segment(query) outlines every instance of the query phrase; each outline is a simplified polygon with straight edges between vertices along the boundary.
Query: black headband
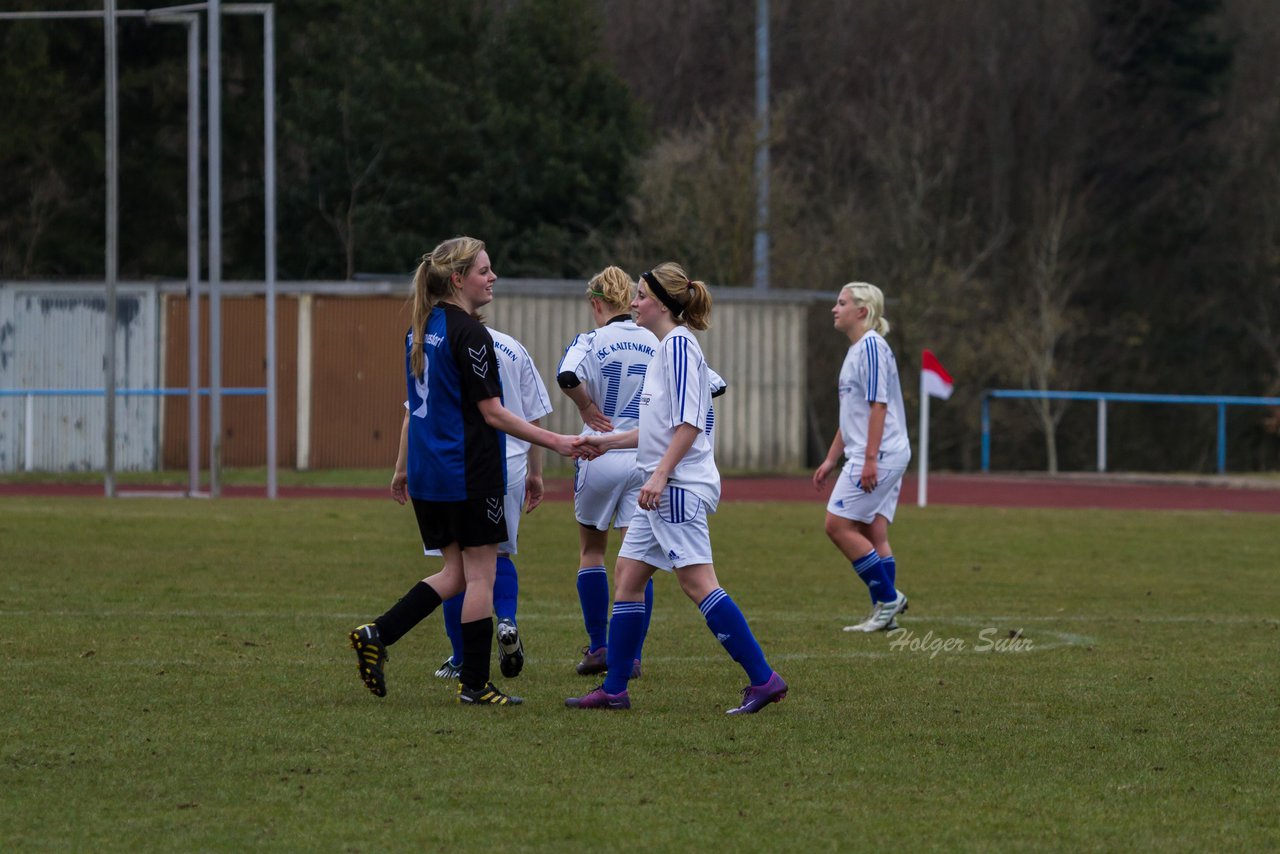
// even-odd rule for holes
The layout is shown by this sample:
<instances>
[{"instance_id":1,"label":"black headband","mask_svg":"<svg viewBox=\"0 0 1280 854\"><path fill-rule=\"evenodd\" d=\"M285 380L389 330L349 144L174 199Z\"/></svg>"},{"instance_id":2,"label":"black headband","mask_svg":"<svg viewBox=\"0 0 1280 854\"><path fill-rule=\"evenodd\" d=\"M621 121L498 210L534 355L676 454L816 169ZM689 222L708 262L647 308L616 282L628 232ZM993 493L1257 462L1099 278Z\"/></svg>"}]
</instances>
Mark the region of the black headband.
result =
<instances>
[{"instance_id":1,"label":"black headband","mask_svg":"<svg viewBox=\"0 0 1280 854\"><path fill-rule=\"evenodd\" d=\"M649 285L651 293L669 309L677 320L685 309L658 281L651 271L646 271L640 275Z\"/></svg>"}]
</instances>

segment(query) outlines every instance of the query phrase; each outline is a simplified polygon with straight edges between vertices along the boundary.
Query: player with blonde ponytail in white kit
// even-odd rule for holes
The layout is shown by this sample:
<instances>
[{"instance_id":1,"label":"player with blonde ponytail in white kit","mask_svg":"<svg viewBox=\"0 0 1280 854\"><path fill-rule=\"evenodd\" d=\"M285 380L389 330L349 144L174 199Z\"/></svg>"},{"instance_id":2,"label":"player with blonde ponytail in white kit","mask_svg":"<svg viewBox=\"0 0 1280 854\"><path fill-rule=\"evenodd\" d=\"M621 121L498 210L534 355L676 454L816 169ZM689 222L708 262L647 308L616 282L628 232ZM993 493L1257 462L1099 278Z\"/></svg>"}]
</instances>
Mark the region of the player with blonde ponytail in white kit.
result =
<instances>
[{"instance_id":1,"label":"player with blonde ponytail in white kit","mask_svg":"<svg viewBox=\"0 0 1280 854\"><path fill-rule=\"evenodd\" d=\"M630 307L635 295L635 284L624 270L611 265L589 280L586 294L596 329L576 336L564 353L557 372L557 385L575 403L584 424L582 435L633 430L639 426L639 400L647 368L660 343L653 333L635 324ZM636 448L616 448L592 460L575 461L574 502L580 542L580 557L576 584L588 640L576 669L582 676L606 671L606 638L609 608L609 578L604 564L610 527L624 537L631 520L644 479L636 464ZM652 581L645 590L646 615L652 612ZM633 678L640 673L640 660L632 662Z\"/></svg>"},{"instance_id":2,"label":"player with blonde ponytail in white kit","mask_svg":"<svg viewBox=\"0 0 1280 854\"><path fill-rule=\"evenodd\" d=\"M828 502L825 531L868 588L872 602L871 615L861 623L845 627L845 631L873 632L897 628L896 616L907 609L907 597L895 587L896 566L888 538L888 526L893 521L901 486L901 479L911 458L899 374L893 353L884 337L891 327L884 315L884 297L879 287L855 281L842 287L832 311L835 329L845 334L851 342L839 376L839 427L826 458L813 474L814 487L818 489L837 468L842 458L847 458Z\"/></svg>"},{"instance_id":3,"label":"player with blonde ponytail in white kit","mask_svg":"<svg viewBox=\"0 0 1280 854\"><path fill-rule=\"evenodd\" d=\"M653 332L660 344L647 369L639 401L639 428L580 437L580 446L604 453L616 448L637 447L637 464L644 480L615 568L615 592L607 639L607 674L603 684L585 695L566 699L569 708L615 710L630 709L628 686L634 660L646 632L644 590L657 569L674 572L682 590L699 608L710 631L746 673L750 683L743 691L742 701L729 714L753 713L785 697L789 686L772 670L740 609L719 584L713 564L707 516L715 511L720 497L720 476L714 460L713 432L708 426L712 392L711 375L698 342L690 330L708 329L712 296L704 283L690 279L679 265L668 261L642 274L632 307L638 325Z\"/></svg>"}]
</instances>

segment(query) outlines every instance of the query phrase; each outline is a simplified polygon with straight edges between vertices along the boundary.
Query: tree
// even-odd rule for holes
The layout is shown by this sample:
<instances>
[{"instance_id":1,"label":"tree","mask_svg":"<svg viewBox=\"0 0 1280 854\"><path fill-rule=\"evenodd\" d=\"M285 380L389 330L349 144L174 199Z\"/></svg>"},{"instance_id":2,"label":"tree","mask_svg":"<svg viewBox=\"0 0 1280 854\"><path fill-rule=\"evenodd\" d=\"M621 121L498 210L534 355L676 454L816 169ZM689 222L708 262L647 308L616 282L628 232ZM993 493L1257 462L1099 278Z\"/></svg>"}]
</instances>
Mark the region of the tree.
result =
<instances>
[{"instance_id":1,"label":"tree","mask_svg":"<svg viewBox=\"0 0 1280 854\"><path fill-rule=\"evenodd\" d=\"M91 40L102 38L89 27L69 27L48 22L25 21L0 23L0 50L6 58L0 73L0 114L6 118L0 135L0 192L0 277L25 277L51 272L74 275L102 269L101 207L103 194L101 97L100 60L94 68L67 60L77 53L102 56ZM80 133L84 113L97 105L99 119L96 127ZM86 225L100 224L94 238L70 239Z\"/></svg>"},{"instance_id":2,"label":"tree","mask_svg":"<svg viewBox=\"0 0 1280 854\"><path fill-rule=\"evenodd\" d=\"M465 170L474 165L469 149L478 135L469 107L477 96L471 89L475 32L488 26L483 10L462 2L437 3L434 15L426 16L411 1L394 0L374 6L342 0L330 0L321 7L288 8L282 31L290 34L281 61L285 85L281 94L283 232L293 237L281 247L281 266L295 277L350 277L359 269L405 270L435 235L445 236L453 206L450 170Z\"/></svg>"},{"instance_id":3,"label":"tree","mask_svg":"<svg viewBox=\"0 0 1280 854\"><path fill-rule=\"evenodd\" d=\"M1090 240L1108 261L1088 293L1098 310L1133 316L1130 328L1149 328L1126 347L1116 348L1113 342L1100 342L1111 366L1122 365L1154 388L1176 391L1188 369L1188 358L1206 342L1199 312L1205 282L1215 279L1226 251L1215 243L1212 227L1215 196L1224 165L1222 98L1230 79L1233 49L1220 33L1222 0L1093 0L1098 32L1092 52L1100 74L1093 102L1098 106L1087 121L1095 130L1089 157L1089 180L1098 190L1092 199ZM1109 283L1119 281L1138 283L1118 294Z\"/></svg>"},{"instance_id":4,"label":"tree","mask_svg":"<svg viewBox=\"0 0 1280 854\"><path fill-rule=\"evenodd\" d=\"M463 0L437 3L428 17L410 0L392 0L372 7L352 0L330 0L321 16L308 5L288 49L288 87L284 104L289 228L303 237L286 256L293 275L350 277L358 270L404 270L436 241L463 232L486 238L497 269L505 274L557 276L581 272L581 243L593 232L618 228L629 185L628 161L641 145L639 116L618 78L595 55L600 20L595 5L581 0L568 3L533 0L492 8Z\"/></svg>"}]
</instances>

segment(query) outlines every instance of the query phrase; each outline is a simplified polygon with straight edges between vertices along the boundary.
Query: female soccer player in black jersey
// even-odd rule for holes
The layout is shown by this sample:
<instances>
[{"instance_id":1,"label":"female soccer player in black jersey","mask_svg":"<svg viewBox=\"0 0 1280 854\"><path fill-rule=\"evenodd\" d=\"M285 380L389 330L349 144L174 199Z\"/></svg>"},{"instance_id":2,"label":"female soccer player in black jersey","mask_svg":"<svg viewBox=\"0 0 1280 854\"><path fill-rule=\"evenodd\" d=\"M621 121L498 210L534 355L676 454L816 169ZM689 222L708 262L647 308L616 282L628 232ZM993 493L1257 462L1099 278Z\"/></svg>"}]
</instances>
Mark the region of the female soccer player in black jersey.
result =
<instances>
[{"instance_id":1,"label":"female soccer player in black jersey","mask_svg":"<svg viewBox=\"0 0 1280 854\"><path fill-rule=\"evenodd\" d=\"M464 658L457 694L459 702L470 704L518 705L522 699L504 694L489 681L493 630L492 597L498 544L506 540L504 433L568 456L575 454L575 437L553 433L524 421L503 406L499 369L489 332L473 315L492 300L495 278L483 241L460 236L440 244L422 259L415 275L413 321L406 338L405 357L408 406L391 491L397 502L412 501L424 547L443 550L444 568L415 585L383 615L349 633L364 684L377 696L385 696L386 649L447 599L465 590L462 618Z\"/></svg>"}]
</instances>

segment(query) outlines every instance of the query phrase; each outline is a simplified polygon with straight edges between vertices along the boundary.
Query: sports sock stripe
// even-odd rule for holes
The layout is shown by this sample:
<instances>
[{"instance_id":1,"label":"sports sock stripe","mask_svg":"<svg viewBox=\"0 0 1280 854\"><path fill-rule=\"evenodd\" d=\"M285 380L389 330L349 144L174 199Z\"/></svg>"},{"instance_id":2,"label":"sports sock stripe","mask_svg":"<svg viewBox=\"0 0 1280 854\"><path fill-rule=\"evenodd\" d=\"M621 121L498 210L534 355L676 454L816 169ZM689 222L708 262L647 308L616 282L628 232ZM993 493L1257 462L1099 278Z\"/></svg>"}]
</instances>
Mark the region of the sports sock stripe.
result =
<instances>
[{"instance_id":1,"label":"sports sock stripe","mask_svg":"<svg viewBox=\"0 0 1280 854\"><path fill-rule=\"evenodd\" d=\"M881 561L878 555L874 550L853 563L855 571L861 574L867 568Z\"/></svg>"},{"instance_id":2,"label":"sports sock stripe","mask_svg":"<svg viewBox=\"0 0 1280 854\"><path fill-rule=\"evenodd\" d=\"M699 604L699 608L705 619L709 613L727 594L722 588L716 588Z\"/></svg>"}]
</instances>

